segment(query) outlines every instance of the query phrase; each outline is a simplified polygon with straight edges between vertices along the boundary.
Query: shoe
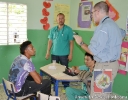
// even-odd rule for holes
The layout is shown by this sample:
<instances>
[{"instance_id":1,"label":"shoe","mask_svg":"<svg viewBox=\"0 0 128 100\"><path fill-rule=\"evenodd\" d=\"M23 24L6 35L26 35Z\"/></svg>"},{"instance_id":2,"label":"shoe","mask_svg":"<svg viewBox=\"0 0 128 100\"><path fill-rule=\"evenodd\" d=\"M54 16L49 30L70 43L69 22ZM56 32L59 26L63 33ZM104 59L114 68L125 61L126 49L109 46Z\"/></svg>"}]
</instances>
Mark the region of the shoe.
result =
<instances>
[{"instance_id":1,"label":"shoe","mask_svg":"<svg viewBox=\"0 0 128 100\"><path fill-rule=\"evenodd\" d=\"M62 93L64 93L65 95L66 91L65 89L64 89L62 89Z\"/></svg>"}]
</instances>

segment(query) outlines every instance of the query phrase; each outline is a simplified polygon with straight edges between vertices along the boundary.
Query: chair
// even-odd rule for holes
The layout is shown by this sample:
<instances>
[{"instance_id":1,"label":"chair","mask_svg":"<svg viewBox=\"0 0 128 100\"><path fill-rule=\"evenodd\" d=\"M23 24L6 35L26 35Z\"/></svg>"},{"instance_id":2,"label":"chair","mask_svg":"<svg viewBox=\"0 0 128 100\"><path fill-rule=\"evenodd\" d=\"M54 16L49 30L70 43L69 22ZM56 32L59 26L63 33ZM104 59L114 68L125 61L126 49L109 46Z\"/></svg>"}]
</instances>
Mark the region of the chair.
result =
<instances>
[{"instance_id":1,"label":"chair","mask_svg":"<svg viewBox=\"0 0 128 100\"><path fill-rule=\"evenodd\" d=\"M60 100L60 97L56 96L51 96L38 92L37 93L38 100Z\"/></svg>"},{"instance_id":2,"label":"chair","mask_svg":"<svg viewBox=\"0 0 128 100\"><path fill-rule=\"evenodd\" d=\"M15 88L13 83L8 81L7 80L3 78L2 80L5 92L8 97L8 99L6 100L9 100L11 98L14 100L21 100L26 99L31 97L35 98L33 99L36 100L35 94L27 94L29 95L19 97L18 95L18 98L15 94Z\"/></svg>"}]
</instances>

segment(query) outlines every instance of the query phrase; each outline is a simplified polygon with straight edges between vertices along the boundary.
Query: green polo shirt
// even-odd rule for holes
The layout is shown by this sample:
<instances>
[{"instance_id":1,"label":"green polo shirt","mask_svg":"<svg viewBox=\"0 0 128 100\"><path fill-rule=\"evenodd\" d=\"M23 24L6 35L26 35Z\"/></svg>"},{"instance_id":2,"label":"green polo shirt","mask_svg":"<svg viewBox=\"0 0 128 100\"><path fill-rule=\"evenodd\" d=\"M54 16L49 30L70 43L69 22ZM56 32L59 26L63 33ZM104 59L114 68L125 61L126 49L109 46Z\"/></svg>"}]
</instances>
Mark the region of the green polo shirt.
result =
<instances>
[{"instance_id":1,"label":"green polo shirt","mask_svg":"<svg viewBox=\"0 0 128 100\"><path fill-rule=\"evenodd\" d=\"M64 24L63 29L62 27L59 31L58 28L58 26L53 27L50 31L50 33L48 37L51 41L52 39L52 44L53 42L51 50L51 54L61 56L65 55L69 55L70 49L70 41L73 40L73 32L71 28L69 26L65 25Z\"/></svg>"}]
</instances>

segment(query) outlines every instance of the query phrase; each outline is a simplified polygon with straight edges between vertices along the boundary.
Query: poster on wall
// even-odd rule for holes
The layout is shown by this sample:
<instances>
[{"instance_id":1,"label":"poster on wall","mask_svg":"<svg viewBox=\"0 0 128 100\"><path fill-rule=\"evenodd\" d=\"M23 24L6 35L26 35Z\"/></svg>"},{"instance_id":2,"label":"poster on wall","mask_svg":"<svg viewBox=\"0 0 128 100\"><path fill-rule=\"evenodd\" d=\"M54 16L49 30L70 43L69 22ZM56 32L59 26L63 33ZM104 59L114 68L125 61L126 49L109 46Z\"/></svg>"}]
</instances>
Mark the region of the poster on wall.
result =
<instances>
[{"instance_id":1,"label":"poster on wall","mask_svg":"<svg viewBox=\"0 0 128 100\"><path fill-rule=\"evenodd\" d=\"M91 16L90 18L91 14L90 12L92 11L92 5L93 3L89 1L85 2L81 2L79 5L78 18L78 27L83 28L91 28Z\"/></svg>"},{"instance_id":2,"label":"poster on wall","mask_svg":"<svg viewBox=\"0 0 128 100\"><path fill-rule=\"evenodd\" d=\"M65 23L67 25L69 25L70 17L69 19L70 15L69 17L70 11L70 6L69 5L61 4L55 4L54 15L54 26L56 26L57 25L56 18L58 14L59 13L63 13L65 16L65 20L66 18Z\"/></svg>"},{"instance_id":3,"label":"poster on wall","mask_svg":"<svg viewBox=\"0 0 128 100\"><path fill-rule=\"evenodd\" d=\"M118 12L108 0L106 0L107 5L108 3L109 9L109 17L113 19L115 21L119 19L119 13Z\"/></svg>"},{"instance_id":4,"label":"poster on wall","mask_svg":"<svg viewBox=\"0 0 128 100\"><path fill-rule=\"evenodd\" d=\"M90 21L90 13L91 5L83 5L82 8L82 21Z\"/></svg>"}]
</instances>

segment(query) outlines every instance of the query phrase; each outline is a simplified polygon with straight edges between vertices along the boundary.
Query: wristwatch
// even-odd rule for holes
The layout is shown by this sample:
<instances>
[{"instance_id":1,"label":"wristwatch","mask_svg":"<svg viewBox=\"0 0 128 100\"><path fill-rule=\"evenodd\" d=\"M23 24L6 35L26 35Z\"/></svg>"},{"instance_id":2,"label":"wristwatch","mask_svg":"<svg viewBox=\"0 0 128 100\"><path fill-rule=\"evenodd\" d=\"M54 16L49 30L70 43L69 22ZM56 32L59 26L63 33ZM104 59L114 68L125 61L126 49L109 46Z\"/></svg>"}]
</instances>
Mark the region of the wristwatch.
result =
<instances>
[{"instance_id":1,"label":"wristwatch","mask_svg":"<svg viewBox=\"0 0 128 100\"><path fill-rule=\"evenodd\" d=\"M81 47L84 43L83 40L80 44Z\"/></svg>"}]
</instances>

